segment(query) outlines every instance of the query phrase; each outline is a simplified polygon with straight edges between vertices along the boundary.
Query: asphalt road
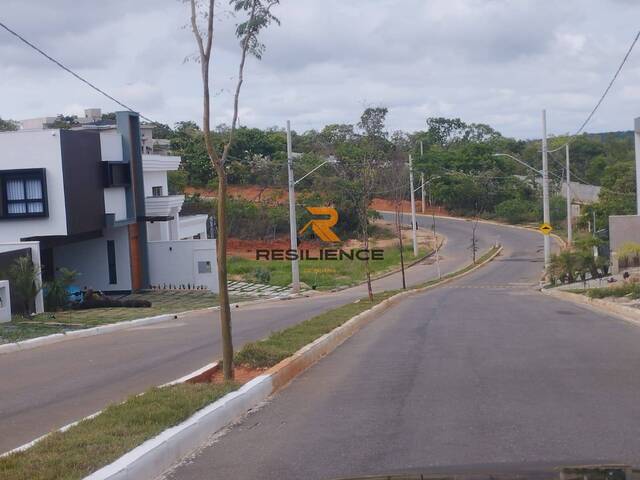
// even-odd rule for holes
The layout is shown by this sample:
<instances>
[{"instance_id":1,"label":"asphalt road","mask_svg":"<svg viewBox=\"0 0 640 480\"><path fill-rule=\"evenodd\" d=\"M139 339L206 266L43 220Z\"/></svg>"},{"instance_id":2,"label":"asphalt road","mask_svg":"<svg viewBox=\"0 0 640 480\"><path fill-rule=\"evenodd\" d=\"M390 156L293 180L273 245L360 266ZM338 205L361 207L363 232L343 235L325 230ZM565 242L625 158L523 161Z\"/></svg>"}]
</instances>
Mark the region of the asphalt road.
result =
<instances>
[{"instance_id":1,"label":"asphalt road","mask_svg":"<svg viewBox=\"0 0 640 480\"><path fill-rule=\"evenodd\" d=\"M65 342L0 356L0 452L4 452L30 441L48 432L100 410L109 404L180 377L220 357L221 353L218 312L194 313L178 320ZM360 286L333 294L243 307L233 310L233 334L236 347L267 336L270 332L297 323L331 308L366 296L366 287ZM470 222L437 219L437 231L446 236L447 242L441 253L441 266L443 274L467 265L472 257L468 248L471 236ZM408 285L436 278L436 269L430 260L407 270ZM480 248L484 251L509 229L482 224L478 230ZM400 276L395 274L376 281L373 286L376 291L401 288ZM424 216L419 222L424 227L431 227L432 219Z\"/></svg>"},{"instance_id":2,"label":"asphalt road","mask_svg":"<svg viewBox=\"0 0 640 480\"><path fill-rule=\"evenodd\" d=\"M608 461L640 464L640 328L543 295L532 289L541 272L540 238L529 232L504 229L501 234L505 254L484 268L456 282L410 298L386 312L298 378L268 402L171 473L170 479L321 480L357 475L446 471L522 471L542 465L567 465Z\"/></svg>"}]
</instances>

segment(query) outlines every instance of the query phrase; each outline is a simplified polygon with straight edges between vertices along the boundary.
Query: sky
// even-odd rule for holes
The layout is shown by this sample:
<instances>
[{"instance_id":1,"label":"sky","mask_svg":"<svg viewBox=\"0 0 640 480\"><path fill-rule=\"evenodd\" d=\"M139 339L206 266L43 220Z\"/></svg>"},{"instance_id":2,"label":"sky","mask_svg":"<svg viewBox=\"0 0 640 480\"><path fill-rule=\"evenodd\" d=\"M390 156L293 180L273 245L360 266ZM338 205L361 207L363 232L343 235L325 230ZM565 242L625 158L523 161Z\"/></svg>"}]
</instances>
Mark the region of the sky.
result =
<instances>
[{"instance_id":1,"label":"sky","mask_svg":"<svg viewBox=\"0 0 640 480\"><path fill-rule=\"evenodd\" d=\"M283 0L273 11L282 23L271 27L260 36L267 48L261 60L248 59L240 102L240 123L250 127L283 127L288 119L296 131L319 129L331 123L356 123L366 106L388 107L388 130L424 130L427 116L458 117L467 122L487 123L505 135L523 139L541 137L541 109L547 109L550 134L574 133L595 105L639 29L640 1L634 0ZM145 116L166 124L202 118L200 67L196 61L197 47L189 26L189 5L180 0L104 0L96 3L73 0L2 0L0 20L54 57ZM60 114L83 114L84 108L101 107L106 113L120 108L0 29L0 118L20 119ZM212 70L213 125L230 122L233 94L241 48L234 34L236 24L243 19L231 13L227 0L220 0L217 9ZM586 130L592 132L632 129L634 117L640 116L640 43L631 55L616 84Z\"/></svg>"}]
</instances>

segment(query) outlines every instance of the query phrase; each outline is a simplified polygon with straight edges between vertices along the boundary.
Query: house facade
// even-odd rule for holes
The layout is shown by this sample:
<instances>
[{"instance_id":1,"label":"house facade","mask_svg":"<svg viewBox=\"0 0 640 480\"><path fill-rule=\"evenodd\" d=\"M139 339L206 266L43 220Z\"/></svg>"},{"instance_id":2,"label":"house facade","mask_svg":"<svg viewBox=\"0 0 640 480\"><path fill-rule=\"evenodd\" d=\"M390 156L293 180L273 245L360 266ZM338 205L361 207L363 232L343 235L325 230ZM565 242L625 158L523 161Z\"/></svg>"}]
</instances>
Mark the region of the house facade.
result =
<instances>
[{"instance_id":1,"label":"house facade","mask_svg":"<svg viewBox=\"0 0 640 480\"><path fill-rule=\"evenodd\" d=\"M35 263L41 266L43 280L52 280L58 268L64 267L79 271L78 286L106 292L126 292L154 287L166 288L180 287L217 289L217 271L215 267L215 240L207 238L207 215L180 216L184 195L169 195L167 172L178 169L180 157L169 155L165 144L154 141L151 126L140 125L138 114L131 112L116 112L116 122L93 121L89 113L101 118L100 112L92 108L80 127L71 129L50 129L35 119L24 123L32 127L13 132L0 133L0 258L28 248ZM36 310L42 310L42 299L36 302Z\"/></svg>"}]
</instances>

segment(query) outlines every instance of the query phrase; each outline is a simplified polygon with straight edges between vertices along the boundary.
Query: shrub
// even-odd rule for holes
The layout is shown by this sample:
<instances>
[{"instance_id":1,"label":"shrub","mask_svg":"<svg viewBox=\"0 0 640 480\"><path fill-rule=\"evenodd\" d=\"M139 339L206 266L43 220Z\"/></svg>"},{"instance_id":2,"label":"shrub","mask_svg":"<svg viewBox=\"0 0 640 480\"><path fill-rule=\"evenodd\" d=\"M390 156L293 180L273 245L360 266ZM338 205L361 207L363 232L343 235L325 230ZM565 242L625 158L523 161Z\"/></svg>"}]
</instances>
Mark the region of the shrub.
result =
<instances>
[{"instance_id":1,"label":"shrub","mask_svg":"<svg viewBox=\"0 0 640 480\"><path fill-rule=\"evenodd\" d=\"M519 199L509 199L511 200L506 200L496 206L496 215L510 223L516 223L532 222L537 219L537 207L531 201Z\"/></svg>"},{"instance_id":2,"label":"shrub","mask_svg":"<svg viewBox=\"0 0 640 480\"><path fill-rule=\"evenodd\" d=\"M608 297L620 297L627 296L633 299L637 299L640 298L640 284L634 283L626 283L612 287L588 289L585 294L591 298L601 299Z\"/></svg>"},{"instance_id":3,"label":"shrub","mask_svg":"<svg viewBox=\"0 0 640 480\"><path fill-rule=\"evenodd\" d=\"M7 272L11 287L12 302L22 314L30 314L36 297L42 288L40 281L40 270L29 257L24 256L16 259L9 267Z\"/></svg>"},{"instance_id":4,"label":"shrub","mask_svg":"<svg viewBox=\"0 0 640 480\"><path fill-rule=\"evenodd\" d=\"M56 278L52 281L45 284L45 307L47 311L54 311L68 306L69 300L69 296L67 288L73 284L77 278L78 272L63 267L58 270Z\"/></svg>"},{"instance_id":5,"label":"shrub","mask_svg":"<svg viewBox=\"0 0 640 480\"><path fill-rule=\"evenodd\" d=\"M621 268L623 268L640 265L640 244L633 242L627 242L620 247L618 251L618 256Z\"/></svg>"},{"instance_id":6,"label":"shrub","mask_svg":"<svg viewBox=\"0 0 640 480\"><path fill-rule=\"evenodd\" d=\"M270 282L271 278L271 273L269 269L259 266L261 267L257 267L254 271L254 275L258 283L268 284Z\"/></svg>"},{"instance_id":7,"label":"shrub","mask_svg":"<svg viewBox=\"0 0 640 480\"><path fill-rule=\"evenodd\" d=\"M151 302L144 300L118 300L107 297L93 297L81 303L72 305L72 309L81 310L99 308L148 308L152 306Z\"/></svg>"}]
</instances>

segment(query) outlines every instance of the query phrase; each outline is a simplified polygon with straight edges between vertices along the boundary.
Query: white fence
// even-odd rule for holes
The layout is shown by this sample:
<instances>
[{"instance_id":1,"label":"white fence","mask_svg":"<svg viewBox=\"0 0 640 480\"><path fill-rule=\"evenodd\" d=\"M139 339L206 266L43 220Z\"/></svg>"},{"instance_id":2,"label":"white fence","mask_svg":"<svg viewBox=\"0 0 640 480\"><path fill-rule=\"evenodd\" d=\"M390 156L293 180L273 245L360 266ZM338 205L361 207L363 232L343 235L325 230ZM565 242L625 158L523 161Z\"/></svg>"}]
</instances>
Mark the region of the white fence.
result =
<instances>
[{"instance_id":1,"label":"white fence","mask_svg":"<svg viewBox=\"0 0 640 480\"><path fill-rule=\"evenodd\" d=\"M214 293L218 293L218 275L216 259L216 243L214 239L199 239L195 240L152 241L148 242L149 265L150 282L152 286L163 288L192 288L205 287Z\"/></svg>"}]
</instances>

